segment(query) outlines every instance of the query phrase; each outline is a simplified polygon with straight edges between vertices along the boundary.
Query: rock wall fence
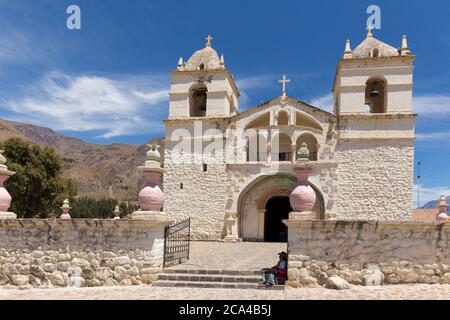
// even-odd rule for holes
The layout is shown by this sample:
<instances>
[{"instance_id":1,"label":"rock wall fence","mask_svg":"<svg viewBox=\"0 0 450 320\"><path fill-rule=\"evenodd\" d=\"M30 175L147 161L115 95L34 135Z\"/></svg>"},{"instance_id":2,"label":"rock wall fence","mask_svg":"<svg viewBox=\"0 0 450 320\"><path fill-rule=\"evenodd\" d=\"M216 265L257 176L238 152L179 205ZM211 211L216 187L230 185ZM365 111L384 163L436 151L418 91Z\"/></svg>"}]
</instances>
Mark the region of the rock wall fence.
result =
<instances>
[{"instance_id":1,"label":"rock wall fence","mask_svg":"<svg viewBox=\"0 0 450 320\"><path fill-rule=\"evenodd\" d=\"M335 286L336 276L354 285L367 285L423 283L432 284L450 284L450 223L373 222L355 221L297 221L287 220L289 236L288 246L289 256L289 278L288 285L295 287Z\"/></svg>"},{"instance_id":2,"label":"rock wall fence","mask_svg":"<svg viewBox=\"0 0 450 320\"><path fill-rule=\"evenodd\" d=\"M116 220L84 220L80 219L66 221L58 220L46 220L28 219L26 220L0 220L0 287L9 288L19 287L24 289L32 287L44 288L59 287L83 287L150 284L157 278L157 274L162 269L164 246L164 225L150 221Z\"/></svg>"}]
</instances>

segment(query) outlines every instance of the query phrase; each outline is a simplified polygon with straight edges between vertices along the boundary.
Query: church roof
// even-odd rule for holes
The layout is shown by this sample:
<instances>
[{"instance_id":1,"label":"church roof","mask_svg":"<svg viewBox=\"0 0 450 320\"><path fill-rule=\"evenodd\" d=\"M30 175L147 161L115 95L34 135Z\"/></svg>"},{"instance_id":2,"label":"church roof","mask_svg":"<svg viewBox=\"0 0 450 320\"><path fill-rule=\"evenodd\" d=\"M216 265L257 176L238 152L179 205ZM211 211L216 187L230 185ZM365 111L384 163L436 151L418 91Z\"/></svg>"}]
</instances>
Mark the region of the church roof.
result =
<instances>
[{"instance_id":1,"label":"church roof","mask_svg":"<svg viewBox=\"0 0 450 320\"><path fill-rule=\"evenodd\" d=\"M374 37L372 31L372 27L368 25L368 32L366 38L352 51L350 45L350 40L347 40L345 48L344 57L342 58L346 59L377 58L390 57L407 56L411 56L411 52L408 47L407 40L405 34L402 38L402 43L400 48L396 48Z\"/></svg>"},{"instance_id":2,"label":"church roof","mask_svg":"<svg viewBox=\"0 0 450 320\"><path fill-rule=\"evenodd\" d=\"M379 49L379 57L384 57L399 56L400 54L399 50L377 39L373 37L368 37L352 51L353 58L366 58L371 57L373 49Z\"/></svg>"},{"instance_id":3,"label":"church roof","mask_svg":"<svg viewBox=\"0 0 450 320\"><path fill-rule=\"evenodd\" d=\"M286 99L286 102L290 101L292 104L297 105L302 105L307 108L312 110L310 111L314 112L319 112L324 114L327 116L335 118L337 116L334 114L313 106L309 104L289 96L287 96L283 99ZM281 101L284 97L280 96L257 105L237 114L236 116L244 116L249 113L253 112L257 109L261 109L266 107L274 103L282 102Z\"/></svg>"},{"instance_id":4,"label":"church roof","mask_svg":"<svg viewBox=\"0 0 450 320\"><path fill-rule=\"evenodd\" d=\"M198 69L211 70L218 69L223 67L223 59L224 58L220 59L218 54L215 49L212 48L211 41L213 38L208 35L206 44L204 48L195 52L189 59L186 64L184 70L191 71L200 70ZM203 64L203 68L199 67Z\"/></svg>"}]
</instances>

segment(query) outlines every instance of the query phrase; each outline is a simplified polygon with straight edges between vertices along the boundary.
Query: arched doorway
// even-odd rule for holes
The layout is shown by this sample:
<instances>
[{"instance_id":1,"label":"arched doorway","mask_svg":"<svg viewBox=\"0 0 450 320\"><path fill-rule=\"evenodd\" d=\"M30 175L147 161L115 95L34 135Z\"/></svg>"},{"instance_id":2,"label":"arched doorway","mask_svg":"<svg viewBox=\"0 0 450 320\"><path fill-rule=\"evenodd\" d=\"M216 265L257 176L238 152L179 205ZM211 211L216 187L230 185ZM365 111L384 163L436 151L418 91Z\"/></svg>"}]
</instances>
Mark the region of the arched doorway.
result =
<instances>
[{"instance_id":1,"label":"arched doorway","mask_svg":"<svg viewBox=\"0 0 450 320\"><path fill-rule=\"evenodd\" d=\"M286 203L289 195L296 186L296 177L292 173L282 172L275 173L264 175L257 178L243 189L239 197L237 205L238 210L237 225L238 237L246 241L266 241L266 219L267 205L269 205L270 212L274 212L276 205L269 203L272 198L284 198L284 205L279 203L280 207L285 209L277 209L285 215ZM317 213L318 219L324 219L325 213L324 199L319 190L312 184L311 185L317 194L317 200L314 209ZM282 221L278 216L277 221Z\"/></svg>"},{"instance_id":2,"label":"arched doorway","mask_svg":"<svg viewBox=\"0 0 450 320\"><path fill-rule=\"evenodd\" d=\"M292 212L292 208L290 204L288 196L277 196L270 198L265 207L266 211L265 213L264 232L264 242L287 242L287 238L288 232L287 226L282 221L289 218L289 213Z\"/></svg>"}]
</instances>

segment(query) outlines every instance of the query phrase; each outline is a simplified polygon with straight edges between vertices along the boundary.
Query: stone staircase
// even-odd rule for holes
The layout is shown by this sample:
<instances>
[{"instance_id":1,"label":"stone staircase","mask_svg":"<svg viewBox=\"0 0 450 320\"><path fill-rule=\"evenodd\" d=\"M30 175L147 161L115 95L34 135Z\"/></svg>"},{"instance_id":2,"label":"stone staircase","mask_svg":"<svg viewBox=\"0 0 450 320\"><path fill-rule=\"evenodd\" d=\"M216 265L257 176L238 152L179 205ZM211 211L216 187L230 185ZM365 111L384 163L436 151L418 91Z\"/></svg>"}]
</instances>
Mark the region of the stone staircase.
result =
<instances>
[{"instance_id":1,"label":"stone staircase","mask_svg":"<svg viewBox=\"0 0 450 320\"><path fill-rule=\"evenodd\" d=\"M284 290L285 287L281 285L267 286L260 284L262 271L215 270L182 269L165 269L158 275L158 279L151 285L161 287L184 287L207 288L261 289L266 290Z\"/></svg>"}]
</instances>

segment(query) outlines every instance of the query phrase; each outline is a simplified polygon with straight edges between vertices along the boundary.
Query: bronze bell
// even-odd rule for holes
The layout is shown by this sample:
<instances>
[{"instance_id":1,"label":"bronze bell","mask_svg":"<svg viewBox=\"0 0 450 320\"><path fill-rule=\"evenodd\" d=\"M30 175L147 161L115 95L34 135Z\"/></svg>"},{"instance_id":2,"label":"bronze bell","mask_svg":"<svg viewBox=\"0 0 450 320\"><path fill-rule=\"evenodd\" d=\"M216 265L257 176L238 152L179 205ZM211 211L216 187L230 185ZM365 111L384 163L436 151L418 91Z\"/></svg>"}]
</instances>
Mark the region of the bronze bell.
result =
<instances>
[{"instance_id":1,"label":"bronze bell","mask_svg":"<svg viewBox=\"0 0 450 320\"><path fill-rule=\"evenodd\" d=\"M372 97L376 97L380 96L380 93L375 86L372 88L372 92L371 90L370 95Z\"/></svg>"}]
</instances>

